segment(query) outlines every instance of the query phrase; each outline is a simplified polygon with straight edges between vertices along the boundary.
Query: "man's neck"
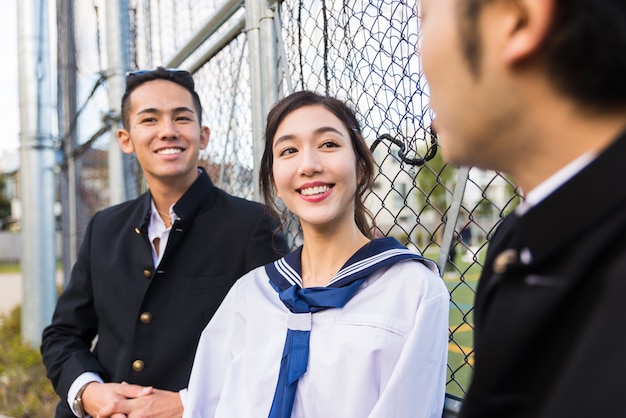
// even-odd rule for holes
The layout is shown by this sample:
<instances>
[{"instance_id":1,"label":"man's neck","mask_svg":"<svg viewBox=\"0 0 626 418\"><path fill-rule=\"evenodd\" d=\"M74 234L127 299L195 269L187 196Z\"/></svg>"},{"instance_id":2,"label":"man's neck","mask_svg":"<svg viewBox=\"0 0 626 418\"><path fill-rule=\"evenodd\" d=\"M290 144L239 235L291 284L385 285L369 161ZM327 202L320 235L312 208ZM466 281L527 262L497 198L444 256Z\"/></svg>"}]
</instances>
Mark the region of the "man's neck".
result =
<instances>
[{"instance_id":1,"label":"man's neck","mask_svg":"<svg viewBox=\"0 0 626 418\"><path fill-rule=\"evenodd\" d=\"M185 181L164 181L160 179L153 179L147 180L151 195L159 214L169 214L170 209L185 193L197 179L200 174L199 170L197 176L192 179L189 179Z\"/></svg>"},{"instance_id":2,"label":"man's neck","mask_svg":"<svg viewBox=\"0 0 626 418\"><path fill-rule=\"evenodd\" d=\"M565 107L543 114L543 121L538 121L527 135L528 139L532 143L531 150L523 157L516 160L509 172L515 181L525 193L529 192L565 166L585 154L599 154L621 135L626 129L626 110L608 112L592 111Z\"/></svg>"}]
</instances>

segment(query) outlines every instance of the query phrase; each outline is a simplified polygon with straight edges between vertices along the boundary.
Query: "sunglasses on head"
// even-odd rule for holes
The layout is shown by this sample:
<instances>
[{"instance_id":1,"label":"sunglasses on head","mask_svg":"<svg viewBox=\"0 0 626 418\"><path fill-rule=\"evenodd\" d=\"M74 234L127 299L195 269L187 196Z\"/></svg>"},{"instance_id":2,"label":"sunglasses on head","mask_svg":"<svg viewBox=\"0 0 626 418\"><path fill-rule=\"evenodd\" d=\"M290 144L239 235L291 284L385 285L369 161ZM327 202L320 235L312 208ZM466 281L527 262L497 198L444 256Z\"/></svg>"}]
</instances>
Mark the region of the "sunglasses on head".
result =
<instances>
[{"instance_id":1,"label":"sunglasses on head","mask_svg":"<svg viewBox=\"0 0 626 418\"><path fill-rule=\"evenodd\" d=\"M160 71L165 71L173 73L178 73L187 75L191 76L191 73L189 71L175 68L165 68L161 67L157 69L147 70L149 69L140 69L132 71L127 72L125 76L139 76L151 73L156 73Z\"/></svg>"},{"instance_id":2,"label":"sunglasses on head","mask_svg":"<svg viewBox=\"0 0 626 418\"><path fill-rule=\"evenodd\" d=\"M181 84L192 91L195 85L192 75L189 71L175 68L170 68L158 67L155 69L142 69L126 72L126 82L127 86L132 85L153 79L167 79L170 77L164 77L165 74L168 74L175 79L174 81Z\"/></svg>"}]
</instances>

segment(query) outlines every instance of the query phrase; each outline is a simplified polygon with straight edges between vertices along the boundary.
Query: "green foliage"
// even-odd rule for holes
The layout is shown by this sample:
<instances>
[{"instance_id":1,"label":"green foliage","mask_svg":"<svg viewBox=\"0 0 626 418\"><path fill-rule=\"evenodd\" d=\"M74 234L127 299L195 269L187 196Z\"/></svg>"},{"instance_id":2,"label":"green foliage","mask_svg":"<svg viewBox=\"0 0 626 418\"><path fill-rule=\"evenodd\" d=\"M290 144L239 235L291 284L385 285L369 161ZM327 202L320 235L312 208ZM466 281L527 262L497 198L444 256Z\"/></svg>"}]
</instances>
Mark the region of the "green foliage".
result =
<instances>
[{"instance_id":1,"label":"green foliage","mask_svg":"<svg viewBox=\"0 0 626 418\"><path fill-rule=\"evenodd\" d=\"M4 263L0 263L0 274L3 273L16 273L21 271L21 265L18 263L2 262Z\"/></svg>"},{"instance_id":2,"label":"green foliage","mask_svg":"<svg viewBox=\"0 0 626 418\"><path fill-rule=\"evenodd\" d=\"M7 315L0 316L0 372L0 414L6 415L17 418L41 418L54 416L54 410L58 401L58 397L54 392L50 383L46 376L39 351L22 342L21 331L21 309L17 307Z\"/></svg>"},{"instance_id":3,"label":"green foliage","mask_svg":"<svg viewBox=\"0 0 626 418\"><path fill-rule=\"evenodd\" d=\"M6 180L4 174L0 173L0 227L5 228L8 224L8 220L11 214L11 204L10 199L6 197L5 190Z\"/></svg>"},{"instance_id":4,"label":"green foliage","mask_svg":"<svg viewBox=\"0 0 626 418\"><path fill-rule=\"evenodd\" d=\"M456 173L456 168L445 163L439 150L434 158L427 162L425 166L421 169L416 178L419 188L422 192L417 194L417 198L420 206L436 208L440 214L446 211L447 205L447 192L446 187L453 189L452 179Z\"/></svg>"}]
</instances>

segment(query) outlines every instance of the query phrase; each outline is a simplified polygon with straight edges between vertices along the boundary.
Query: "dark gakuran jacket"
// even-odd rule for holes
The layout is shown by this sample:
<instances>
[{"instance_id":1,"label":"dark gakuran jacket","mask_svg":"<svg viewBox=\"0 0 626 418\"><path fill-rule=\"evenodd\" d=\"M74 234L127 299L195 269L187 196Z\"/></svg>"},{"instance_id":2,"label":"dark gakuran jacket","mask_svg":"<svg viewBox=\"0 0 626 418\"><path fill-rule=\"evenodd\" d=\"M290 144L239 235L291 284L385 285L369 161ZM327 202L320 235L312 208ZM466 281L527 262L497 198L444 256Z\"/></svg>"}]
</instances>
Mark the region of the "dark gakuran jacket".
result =
<instances>
[{"instance_id":1,"label":"dark gakuran jacket","mask_svg":"<svg viewBox=\"0 0 626 418\"><path fill-rule=\"evenodd\" d=\"M200 176L174 206L174 211L181 218L173 224L165 252L158 267L154 268L147 230L151 209L151 196L147 193L134 200L101 211L91 219L68 285L60 297L51 324L43 332L41 350L48 375L61 399L56 417L73 417L66 400L70 385L81 374L88 371L97 373L107 382L128 382L173 391L186 388L200 334L235 281L249 270L272 261L288 251L285 240L274 233L276 224L268 218L266 210L261 204L231 196L214 186L203 170ZM97 340L91 352L92 342L97 335Z\"/></svg>"},{"instance_id":2,"label":"dark gakuran jacket","mask_svg":"<svg viewBox=\"0 0 626 418\"><path fill-rule=\"evenodd\" d=\"M529 418L626 417L626 406L623 402L626 371L626 333L624 327L626 298L626 134L622 136L585 168L521 217L509 216L499 229L488 251L475 302L475 375L462 409L461 418Z\"/></svg>"}]
</instances>

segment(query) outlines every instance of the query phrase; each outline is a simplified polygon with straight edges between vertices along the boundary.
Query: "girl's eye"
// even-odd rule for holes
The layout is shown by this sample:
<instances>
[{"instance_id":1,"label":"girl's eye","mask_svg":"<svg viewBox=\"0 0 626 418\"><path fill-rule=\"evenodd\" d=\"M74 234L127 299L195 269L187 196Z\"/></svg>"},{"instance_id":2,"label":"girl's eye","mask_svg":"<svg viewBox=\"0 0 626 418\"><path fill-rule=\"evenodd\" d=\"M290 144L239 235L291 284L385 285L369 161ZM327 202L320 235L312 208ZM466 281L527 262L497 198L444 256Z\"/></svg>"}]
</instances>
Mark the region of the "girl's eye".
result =
<instances>
[{"instance_id":1,"label":"girl's eye","mask_svg":"<svg viewBox=\"0 0 626 418\"><path fill-rule=\"evenodd\" d=\"M283 156L292 154L298 151L295 148L291 147L290 148L286 148L282 150L279 152L279 156Z\"/></svg>"},{"instance_id":2,"label":"girl's eye","mask_svg":"<svg viewBox=\"0 0 626 418\"><path fill-rule=\"evenodd\" d=\"M336 142L332 141L327 141L323 143L321 147L324 148L330 148L339 147L339 146Z\"/></svg>"}]
</instances>

